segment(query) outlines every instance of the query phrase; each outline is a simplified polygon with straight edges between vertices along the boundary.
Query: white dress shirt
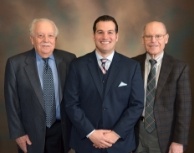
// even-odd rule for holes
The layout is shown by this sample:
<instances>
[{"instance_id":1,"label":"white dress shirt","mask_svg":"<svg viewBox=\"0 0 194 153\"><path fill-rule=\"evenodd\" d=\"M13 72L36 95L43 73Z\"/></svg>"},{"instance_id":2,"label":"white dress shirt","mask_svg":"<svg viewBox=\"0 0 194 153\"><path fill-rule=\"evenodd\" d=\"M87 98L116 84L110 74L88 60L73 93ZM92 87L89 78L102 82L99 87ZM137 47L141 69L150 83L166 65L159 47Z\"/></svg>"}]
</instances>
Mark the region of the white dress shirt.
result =
<instances>
[{"instance_id":1,"label":"white dress shirt","mask_svg":"<svg viewBox=\"0 0 194 153\"><path fill-rule=\"evenodd\" d=\"M150 64L149 60L152 59L150 55L147 53L146 56L145 65L144 80L144 92L146 96L147 85L147 81L149 73L151 68L151 64ZM157 61L156 66L156 88L157 86L158 80L161 68L163 56L164 54L164 52L162 52L153 60L156 60ZM144 109L142 115L143 117L145 114L146 98L146 97L145 95L144 98Z\"/></svg>"}]
</instances>

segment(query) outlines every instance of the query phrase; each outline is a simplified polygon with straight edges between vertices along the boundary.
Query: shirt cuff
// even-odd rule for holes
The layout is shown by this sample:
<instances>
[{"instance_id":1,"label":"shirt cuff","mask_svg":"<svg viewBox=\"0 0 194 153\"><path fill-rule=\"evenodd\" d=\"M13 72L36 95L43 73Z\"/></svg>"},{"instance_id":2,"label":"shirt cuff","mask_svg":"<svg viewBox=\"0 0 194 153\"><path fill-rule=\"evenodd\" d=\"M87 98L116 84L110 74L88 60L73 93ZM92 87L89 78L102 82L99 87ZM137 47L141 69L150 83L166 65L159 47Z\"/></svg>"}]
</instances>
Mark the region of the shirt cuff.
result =
<instances>
[{"instance_id":1,"label":"shirt cuff","mask_svg":"<svg viewBox=\"0 0 194 153\"><path fill-rule=\"evenodd\" d=\"M89 137L95 130L95 129L89 133L86 137L89 138Z\"/></svg>"}]
</instances>

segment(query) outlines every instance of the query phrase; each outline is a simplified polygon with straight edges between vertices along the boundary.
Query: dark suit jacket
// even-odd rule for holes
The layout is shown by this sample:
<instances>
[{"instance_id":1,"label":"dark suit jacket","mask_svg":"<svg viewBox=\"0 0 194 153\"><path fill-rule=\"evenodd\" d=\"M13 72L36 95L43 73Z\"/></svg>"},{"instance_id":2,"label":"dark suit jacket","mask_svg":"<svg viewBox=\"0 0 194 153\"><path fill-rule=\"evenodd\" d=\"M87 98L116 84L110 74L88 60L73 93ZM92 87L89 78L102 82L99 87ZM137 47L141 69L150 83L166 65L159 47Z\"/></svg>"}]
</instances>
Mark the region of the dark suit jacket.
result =
<instances>
[{"instance_id":1,"label":"dark suit jacket","mask_svg":"<svg viewBox=\"0 0 194 153\"><path fill-rule=\"evenodd\" d=\"M28 149L30 153L43 153L44 151L45 136L46 128L44 107L44 103L40 81L38 76L38 72L36 62L35 51L33 48L32 50L25 52L10 58L7 61L5 76L4 93L5 91L5 103L7 112L9 129L11 138L15 139L26 134L28 134L31 141L32 141L32 145ZM58 72L60 89L61 93L60 94L60 98L62 101L62 93L63 93L66 76L70 62L75 58L75 55L67 52L55 49L53 53L55 58ZM62 121L64 142L65 149L68 150L68 145L69 141L68 139L68 135L70 131L70 125L66 119L63 111L62 117Z\"/></svg>"},{"instance_id":2,"label":"dark suit jacket","mask_svg":"<svg viewBox=\"0 0 194 153\"><path fill-rule=\"evenodd\" d=\"M164 53L160 74L157 86L155 102L154 109L154 114L156 122L158 136L160 148L163 153L168 153L169 147L172 141L180 144L187 145L188 141L189 130L191 115L191 96L189 76L189 69L188 65L174 58L166 53ZM146 55L145 53L134 58L135 60L139 61L142 69L142 76L144 76L144 71Z\"/></svg>"},{"instance_id":3,"label":"dark suit jacket","mask_svg":"<svg viewBox=\"0 0 194 153\"><path fill-rule=\"evenodd\" d=\"M115 131L121 138L110 148L106 150L110 153L128 153L135 148L135 143L134 126L140 116L142 112L144 95L143 86L143 82L141 74L140 66L137 62L122 55L116 52L113 58L113 60L109 69L109 75L105 91L103 97L103 84L101 78L102 73L98 65L96 56L94 51L84 56L77 59L72 63L67 80L67 82L64 95L65 95L65 100L67 113L72 121L73 125L71 136L71 140L70 144L77 152L82 153L86 153L99 152L100 150L94 148L92 142L86 137L92 130L97 129L110 129ZM118 86L121 85L123 81L124 86Z\"/></svg>"}]
</instances>

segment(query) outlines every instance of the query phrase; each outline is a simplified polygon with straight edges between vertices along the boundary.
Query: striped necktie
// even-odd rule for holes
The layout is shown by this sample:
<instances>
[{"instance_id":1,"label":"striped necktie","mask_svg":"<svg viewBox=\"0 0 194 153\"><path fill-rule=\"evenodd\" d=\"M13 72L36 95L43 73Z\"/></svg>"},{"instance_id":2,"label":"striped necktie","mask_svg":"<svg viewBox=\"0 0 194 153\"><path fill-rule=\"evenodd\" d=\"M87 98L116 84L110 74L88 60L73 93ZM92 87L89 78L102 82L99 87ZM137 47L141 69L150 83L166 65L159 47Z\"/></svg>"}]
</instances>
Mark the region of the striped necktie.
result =
<instances>
[{"instance_id":1,"label":"striped necktie","mask_svg":"<svg viewBox=\"0 0 194 153\"><path fill-rule=\"evenodd\" d=\"M108 59L104 58L100 59L101 61L101 67L103 74L106 74L107 71L105 66Z\"/></svg>"},{"instance_id":2,"label":"striped necktie","mask_svg":"<svg viewBox=\"0 0 194 153\"><path fill-rule=\"evenodd\" d=\"M156 85L156 65L157 61L152 59L150 60L149 61L151 65L150 74L149 72L147 83L146 99L145 114L145 129L150 133L154 130L156 125L155 126L155 122L153 110L155 97Z\"/></svg>"}]
</instances>

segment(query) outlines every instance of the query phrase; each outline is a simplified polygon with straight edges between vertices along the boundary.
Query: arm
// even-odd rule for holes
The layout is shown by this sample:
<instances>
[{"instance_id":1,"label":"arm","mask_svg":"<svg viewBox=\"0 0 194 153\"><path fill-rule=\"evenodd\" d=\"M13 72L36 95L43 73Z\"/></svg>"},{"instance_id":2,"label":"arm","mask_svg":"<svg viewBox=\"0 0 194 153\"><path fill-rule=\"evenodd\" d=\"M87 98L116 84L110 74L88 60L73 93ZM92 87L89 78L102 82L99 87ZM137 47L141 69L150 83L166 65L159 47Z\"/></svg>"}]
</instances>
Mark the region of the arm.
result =
<instances>
[{"instance_id":1,"label":"arm","mask_svg":"<svg viewBox=\"0 0 194 153\"><path fill-rule=\"evenodd\" d=\"M87 136L88 134L94 130L94 128L90 121L88 119L84 112L81 108L80 106L79 95L79 79L77 76L76 68L74 66L74 62L71 63L69 71L67 78L64 93L64 101L66 109L67 114L69 117L74 126L78 129L80 133L83 138Z\"/></svg>"},{"instance_id":2,"label":"arm","mask_svg":"<svg viewBox=\"0 0 194 153\"><path fill-rule=\"evenodd\" d=\"M130 94L128 101L128 107L123 113L119 120L113 129L122 139L126 139L125 138L131 130L133 130L136 123L141 115L142 111L143 111L144 93L144 87L141 73L140 66L139 64L136 64L132 78L130 86L131 86Z\"/></svg>"},{"instance_id":3,"label":"arm","mask_svg":"<svg viewBox=\"0 0 194 153\"><path fill-rule=\"evenodd\" d=\"M85 114L84 110L81 108L80 95L80 86L79 88L80 82L80 78L78 78L78 76L75 65L74 61L71 65L70 69L66 82L65 90L64 95L64 102L66 107L66 111L69 117L73 124L73 125L78 131L82 138L86 138L87 135L88 137L96 146L105 148L110 146L113 144L108 143L104 135L107 132L109 132L109 130L93 130L95 129L94 127L88 118Z\"/></svg>"},{"instance_id":4,"label":"arm","mask_svg":"<svg viewBox=\"0 0 194 153\"><path fill-rule=\"evenodd\" d=\"M180 70L180 74L179 78L177 82L177 90L175 106L175 124L173 132L173 141L170 147L170 150L175 150L178 148L182 148L182 152L183 150L183 146L186 146L188 143L189 130L191 118L191 110L192 106L191 105L192 101L191 97L191 93L189 73L189 69L188 65L184 65L183 67L184 68Z\"/></svg>"},{"instance_id":5,"label":"arm","mask_svg":"<svg viewBox=\"0 0 194 153\"><path fill-rule=\"evenodd\" d=\"M5 98L5 103L7 115L8 120L8 124L9 128L10 136L12 139L16 139L17 145L18 143L19 138L27 134L24 131L21 119L21 112L19 98L17 92L17 83L16 76L14 71L14 67L15 65L11 62L10 58L7 62L5 72L4 92ZM29 139L25 141L31 141Z\"/></svg>"}]
</instances>

